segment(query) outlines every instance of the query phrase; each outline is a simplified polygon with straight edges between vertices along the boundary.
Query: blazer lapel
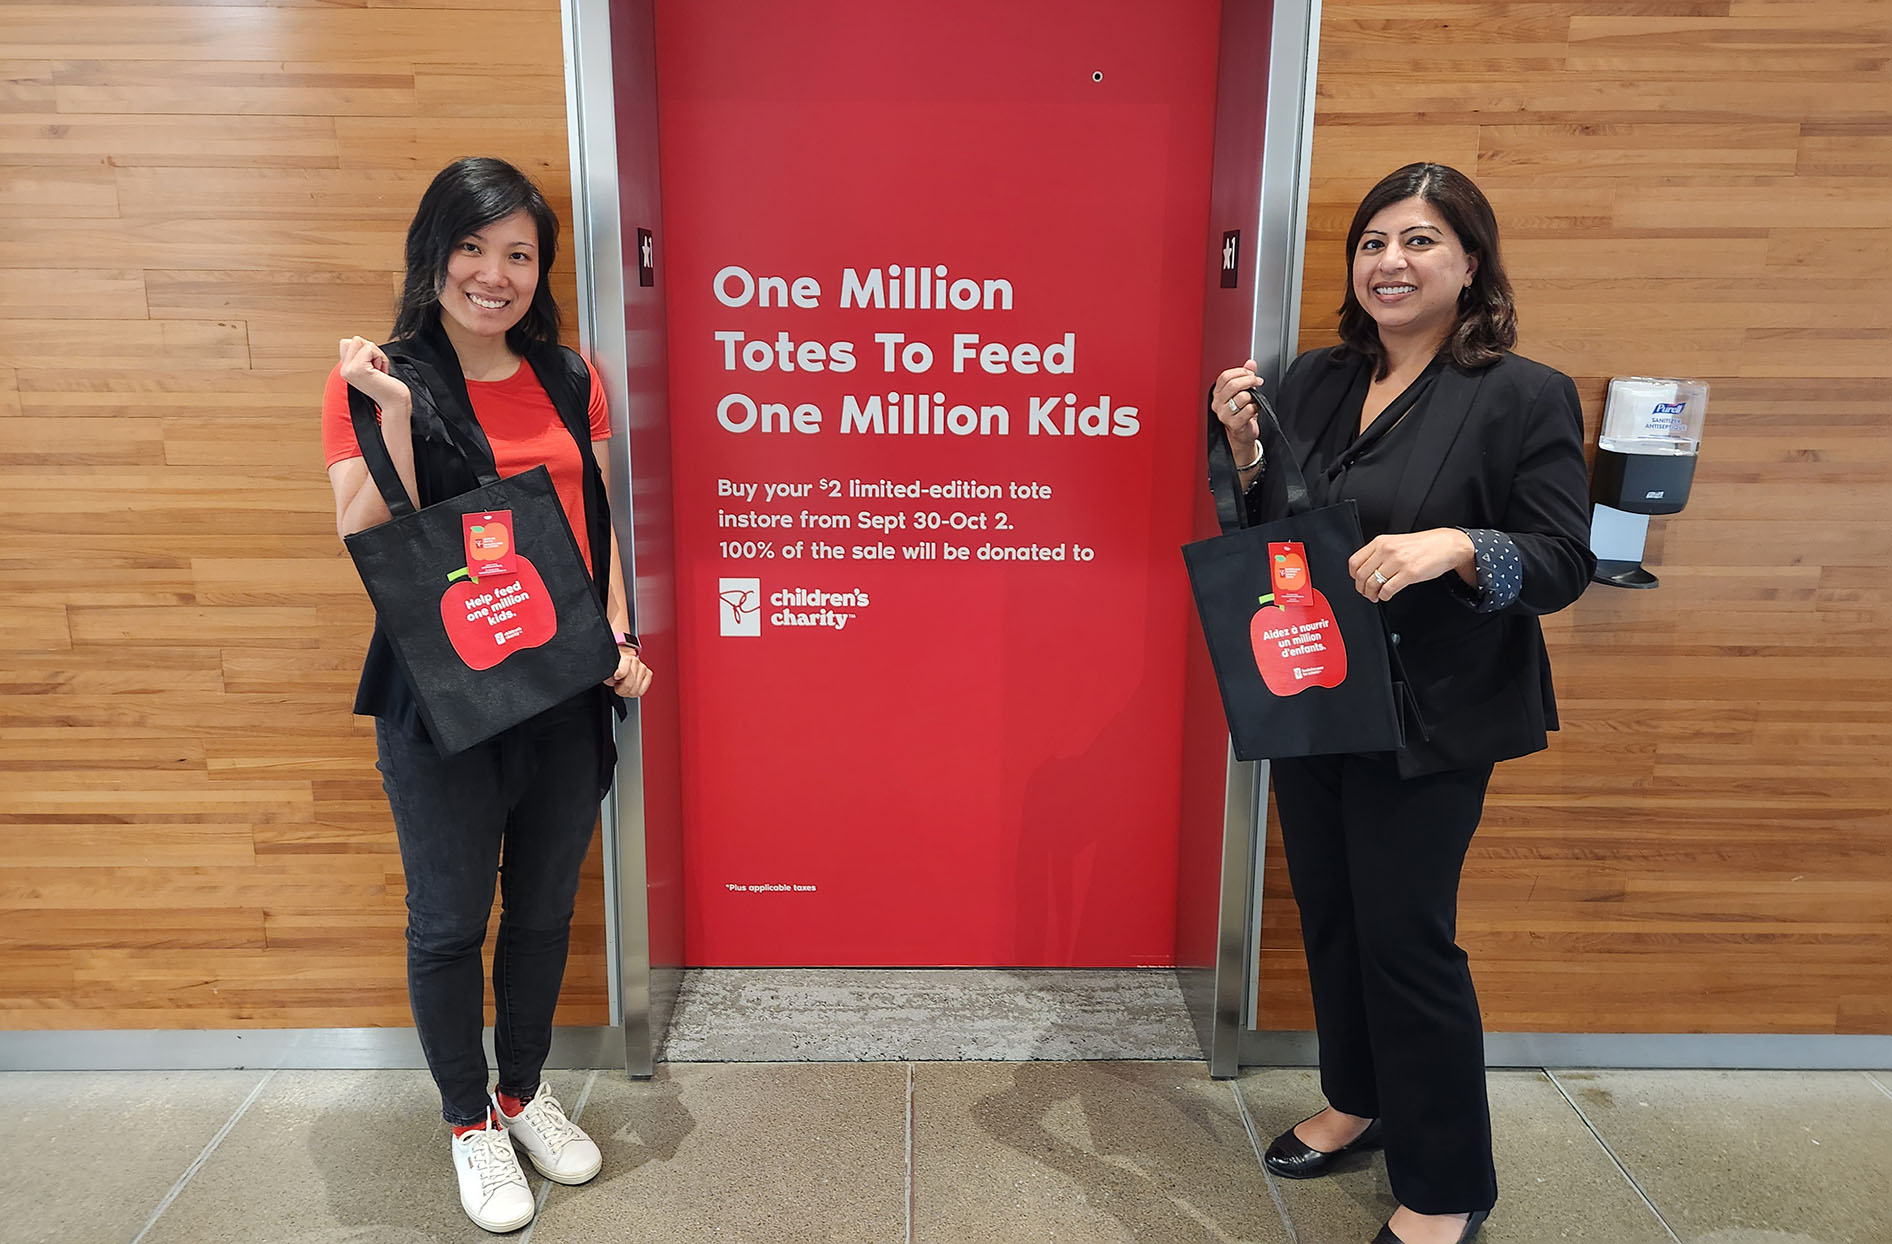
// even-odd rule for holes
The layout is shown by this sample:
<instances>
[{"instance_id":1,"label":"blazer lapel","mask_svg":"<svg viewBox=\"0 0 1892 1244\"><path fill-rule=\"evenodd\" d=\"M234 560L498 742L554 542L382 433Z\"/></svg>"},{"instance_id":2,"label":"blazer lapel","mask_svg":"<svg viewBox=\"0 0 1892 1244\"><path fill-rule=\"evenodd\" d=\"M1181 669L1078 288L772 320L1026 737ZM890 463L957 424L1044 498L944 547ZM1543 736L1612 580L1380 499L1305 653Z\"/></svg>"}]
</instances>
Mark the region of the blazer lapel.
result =
<instances>
[{"instance_id":1,"label":"blazer lapel","mask_svg":"<svg viewBox=\"0 0 1892 1244\"><path fill-rule=\"evenodd\" d=\"M1318 362L1313 378L1284 384L1278 398L1279 422L1287 453L1300 476L1307 476L1309 461L1338 416L1359 366L1331 366ZM1262 472L1260 496L1249 513L1266 522L1289 515L1289 491L1286 472L1270 469ZM1219 434L1219 423L1210 412L1211 452L1227 453L1225 441ZM1236 529L1224 518L1223 531ZM1264 443L1271 435L1264 429Z\"/></svg>"},{"instance_id":2,"label":"blazer lapel","mask_svg":"<svg viewBox=\"0 0 1892 1244\"><path fill-rule=\"evenodd\" d=\"M1283 412L1284 433L1288 438L1298 465L1305 474L1316 448L1327 440L1334 422L1340 415L1342 405L1365 363L1362 359L1352 366L1327 367L1294 410Z\"/></svg>"},{"instance_id":3,"label":"blazer lapel","mask_svg":"<svg viewBox=\"0 0 1892 1244\"><path fill-rule=\"evenodd\" d=\"M1426 402L1426 408L1414 431L1415 437L1390 510L1390 532L1412 532L1417 513L1436 480L1451 449L1470 414L1488 369L1467 373L1448 363L1439 375Z\"/></svg>"}]
</instances>

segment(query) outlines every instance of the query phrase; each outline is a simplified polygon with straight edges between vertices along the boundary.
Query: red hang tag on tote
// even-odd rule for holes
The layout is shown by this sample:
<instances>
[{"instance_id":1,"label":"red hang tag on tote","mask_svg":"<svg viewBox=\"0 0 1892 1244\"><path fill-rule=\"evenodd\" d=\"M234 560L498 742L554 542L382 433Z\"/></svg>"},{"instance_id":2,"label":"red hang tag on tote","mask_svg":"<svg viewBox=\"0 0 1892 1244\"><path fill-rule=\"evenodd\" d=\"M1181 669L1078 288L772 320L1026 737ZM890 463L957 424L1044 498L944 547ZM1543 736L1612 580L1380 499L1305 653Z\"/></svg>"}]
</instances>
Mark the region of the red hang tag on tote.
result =
<instances>
[{"instance_id":1,"label":"red hang tag on tote","mask_svg":"<svg viewBox=\"0 0 1892 1244\"><path fill-rule=\"evenodd\" d=\"M492 574L512 574L517 566L512 514L509 510L462 515L467 569L477 579Z\"/></svg>"},{"instance_id":2,"label":"red hang tag on tote","mask_svg":"<svg viewBox=\"0 0 1892 1244\"><path fill-rule=\"evenodd\" d=\"M1272 588L1277 603L1284 606L1313 605L1314 599L1304 548L1301 542L1272 542L1268 545Z\"/></svg>"}]
</instances>

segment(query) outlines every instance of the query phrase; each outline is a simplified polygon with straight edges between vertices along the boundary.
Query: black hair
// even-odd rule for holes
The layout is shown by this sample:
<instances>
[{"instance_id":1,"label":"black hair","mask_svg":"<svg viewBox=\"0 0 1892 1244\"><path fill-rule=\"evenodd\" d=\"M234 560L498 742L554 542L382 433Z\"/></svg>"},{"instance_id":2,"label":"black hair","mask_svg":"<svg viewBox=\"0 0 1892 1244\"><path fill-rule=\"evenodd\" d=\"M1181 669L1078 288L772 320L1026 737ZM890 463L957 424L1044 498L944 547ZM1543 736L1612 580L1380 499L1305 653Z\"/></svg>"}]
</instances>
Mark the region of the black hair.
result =
<instances>
[{"instance_id":1,"label":"black hair","mask_svg":"<svg viewBox=\"0 0 1892 1244\"><path fill-rule=\"evenodd\" d=\"M506 333L507 346L522 356L531 343L558 344L561 317L547 277L556 256L559 222L537 185L513 165L492 157L465 157L448 165L437 174L421 199L407 233L405 248L405 277L393 331L395 339L414 337L434 321L449 261L459 243L469 235L516 212L525 211L537 227L539 280L526 314Z\"/></svg>"},{"instance_id":2,"label":"black hair","mask_svg":"<svg viewBox=\"0 0 1892 1244\"><path fill-rule=\"evenodd\" d=\"M1459 295L1456 322L1445 346L1455 363L1467 369L1479 369L1496 361L1516 344L1517 319L1512 290L1499 255L1497 222L1489 201L1467 176L1448 166L1423 162L1406 165L1385 177L1370 190L1357 209L1347 234L1345 295L1339 313L1340 350L1362 354L1372 365L1376 379L1385 377L1389 364L1376 324L1353 291L1352 266L1365 228L1378 211L1414 197L1437 209L1468 255L1478 257L1471 283Z\"/></svg>"}]
</instances>

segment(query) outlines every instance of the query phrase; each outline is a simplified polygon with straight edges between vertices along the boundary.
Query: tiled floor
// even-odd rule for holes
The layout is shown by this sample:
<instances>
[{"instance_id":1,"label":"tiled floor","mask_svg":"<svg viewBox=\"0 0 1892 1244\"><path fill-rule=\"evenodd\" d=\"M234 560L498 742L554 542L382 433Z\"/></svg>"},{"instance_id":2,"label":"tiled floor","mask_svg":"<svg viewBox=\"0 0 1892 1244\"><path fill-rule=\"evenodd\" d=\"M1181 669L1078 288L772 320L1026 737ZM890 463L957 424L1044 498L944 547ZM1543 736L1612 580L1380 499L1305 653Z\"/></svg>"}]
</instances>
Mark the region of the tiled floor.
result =
<instances>
[{"instance_id":1,"label":"tiled floor","mask_svg":"<svg viewBox=\"0 0 1892 1244\"><path fill-rule=\"evenodd\" d=\"M1232 1084L1209 1080L1200 1063L1196 1062L669 1064L647 1084L610 1072L553 1072L554 1089L605 1149L604 1174L581 1189L541 1183L539 1220L513 1237L524 1244L850 1241L939 1244L1123 1241L1366 1244L1393 1206L1380 1160L1363 1158L1326 1180L1289 1184L1264 1178L1256 1148L1317 1105L1310 1071L1254 1069ZM460 1216L432 1089L423 1073L403 1071L0 1074L0 1109L10 1124L12 1177L0 1185L0 1240L8 1244L423 1244L491 1239ZM1502 1201L1481 1239L1491 1244L1585 1241L1646 1244L1888 1244L1892 1227L1892 1079L1865 1073L1513 1071L1490 1076Z\"/></svg>"}]
</instances>

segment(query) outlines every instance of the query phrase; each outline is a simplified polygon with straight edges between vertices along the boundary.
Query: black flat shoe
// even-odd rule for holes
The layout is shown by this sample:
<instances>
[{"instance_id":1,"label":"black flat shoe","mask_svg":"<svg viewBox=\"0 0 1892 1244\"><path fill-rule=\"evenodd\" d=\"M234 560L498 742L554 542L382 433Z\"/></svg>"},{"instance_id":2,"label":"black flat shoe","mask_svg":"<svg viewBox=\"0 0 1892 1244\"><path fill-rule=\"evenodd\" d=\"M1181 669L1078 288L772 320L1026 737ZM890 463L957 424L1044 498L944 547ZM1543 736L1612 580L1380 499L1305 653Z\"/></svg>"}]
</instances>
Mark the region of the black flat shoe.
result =
<instances>
[{"instance_id":1,"label":"black flat shoe","mask_svg":"<svg viewBox=\"0 0 1892 1244\"><path fill-rule=\"evenodd\" d=\"M1472 1212L1456 1244L1469 1244L1488 1218L1490 1210ZM1389 1220L1374 1239L1371 1244L1406 1244L1393 1232Z\"/></svg>"},{"instance_id":2,"label":"black flat shoe","mask_svg":"<svg viewBox=\"0 0 1892 1244\"><path fill-rule=\"evenodd\" d=\"M1351 1154L1380 1148L1382 1144L1381 1121L1375 1118L1353 1142L1333 1152L1318 1151L1303 1143L1291 1128L1275 1139L1264 1155L1264 1164L1268 1170L1282 1177L1294 1179L1311 1179L1327 1174L1337 1160Z\"/></svg>"}]
</instances>

